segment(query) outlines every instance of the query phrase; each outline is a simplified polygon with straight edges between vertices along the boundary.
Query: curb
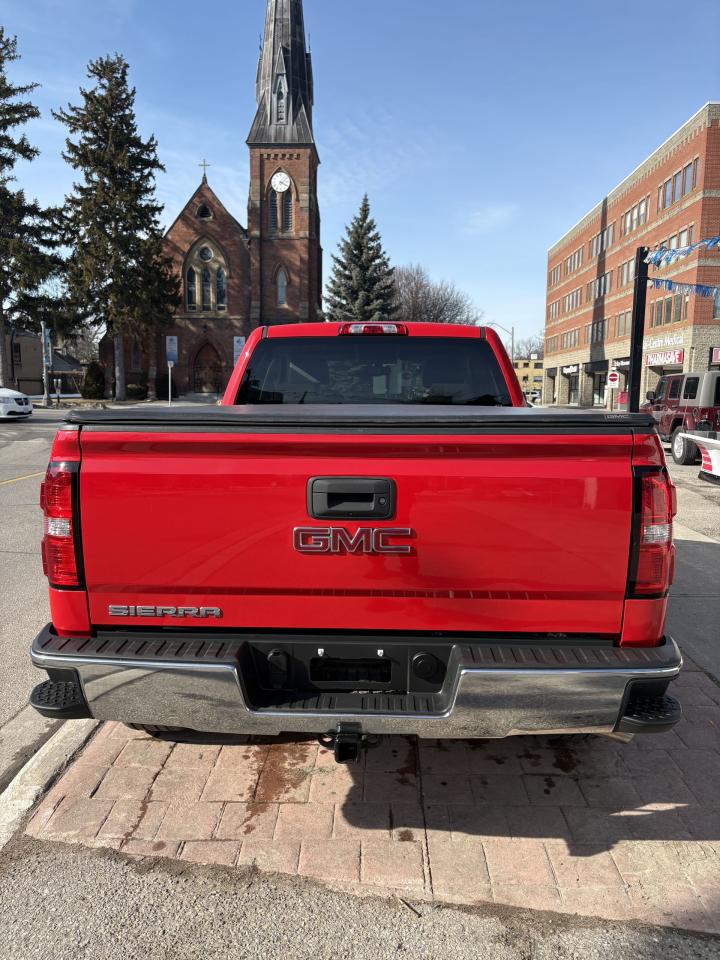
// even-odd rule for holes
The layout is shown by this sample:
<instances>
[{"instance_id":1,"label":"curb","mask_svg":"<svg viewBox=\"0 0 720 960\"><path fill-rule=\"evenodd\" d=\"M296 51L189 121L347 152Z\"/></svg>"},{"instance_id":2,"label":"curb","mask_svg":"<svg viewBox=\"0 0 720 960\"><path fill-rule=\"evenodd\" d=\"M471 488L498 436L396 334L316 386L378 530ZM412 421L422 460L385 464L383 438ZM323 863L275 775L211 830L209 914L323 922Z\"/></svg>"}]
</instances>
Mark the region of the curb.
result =
<instances>
[{"instance_id":1,"label":"curb","mask_svg":"<svg viewBox=\"0 0 720 960\"><path fill-rule=\"evenodd\" d=\"M4 848L21 825L22 821L41 796L88 740L100 723L95 720L65 722L61 727L20 770L0 797L0 851Z\"/></svg>"}]
</instances>

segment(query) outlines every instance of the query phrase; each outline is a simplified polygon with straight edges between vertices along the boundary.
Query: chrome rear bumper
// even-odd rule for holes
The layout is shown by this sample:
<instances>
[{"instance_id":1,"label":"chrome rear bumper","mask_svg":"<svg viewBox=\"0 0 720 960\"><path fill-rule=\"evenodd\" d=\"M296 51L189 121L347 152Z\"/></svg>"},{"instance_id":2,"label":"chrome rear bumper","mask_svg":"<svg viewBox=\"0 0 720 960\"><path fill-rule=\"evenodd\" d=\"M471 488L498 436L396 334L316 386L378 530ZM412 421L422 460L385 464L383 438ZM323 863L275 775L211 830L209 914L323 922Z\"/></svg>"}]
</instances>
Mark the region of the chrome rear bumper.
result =
<instances>
[{"instance_id":1,"label":"chrome rear bumper","mask_svg":"<svg viewBox=\"0 0 720 960\"><path fill-rule=\"evenodd\" d=\"M144 656L134 655L132 635L120 643L59 639L48 627L36 638L31 654L34 665L48 671L75 671L92 717L129 723L187 728L202 732L271 735L286 733L328 733L345 724L354 724L366 734L403 734L431 738L499 738L520 734L593 732L610 733L618 729L633 689L654 695L677 676L682 666L680 651L670 637L658 648L624 649L603 645L539 645L454 641L442 690L436 695L376 693L326 693L257 708L246 693L238 651L242 643L216 637L174 643L158 634L154 648L143 641Z\"/></svg>"}]
</instances>

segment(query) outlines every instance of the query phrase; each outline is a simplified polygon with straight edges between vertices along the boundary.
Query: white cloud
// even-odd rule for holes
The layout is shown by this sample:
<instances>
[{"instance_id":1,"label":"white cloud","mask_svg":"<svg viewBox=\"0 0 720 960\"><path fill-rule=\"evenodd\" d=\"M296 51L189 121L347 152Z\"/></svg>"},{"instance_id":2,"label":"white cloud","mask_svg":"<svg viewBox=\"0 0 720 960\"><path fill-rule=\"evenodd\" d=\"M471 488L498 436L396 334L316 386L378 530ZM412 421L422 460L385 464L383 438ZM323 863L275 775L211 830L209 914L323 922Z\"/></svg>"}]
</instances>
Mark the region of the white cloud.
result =
<instances>
[{"instance_id":1,"label":"white cloud","mask_svg":"<svg viewBox=\"0 0 720 960\"><path fill-rule=\"evenodd\" d=\"M502 204L487 204L472 211L465 222L465 232L475 235L490 233L502 228L513 222L519 211L517 204L510 203Z\"/></svg>"}]
</instances>

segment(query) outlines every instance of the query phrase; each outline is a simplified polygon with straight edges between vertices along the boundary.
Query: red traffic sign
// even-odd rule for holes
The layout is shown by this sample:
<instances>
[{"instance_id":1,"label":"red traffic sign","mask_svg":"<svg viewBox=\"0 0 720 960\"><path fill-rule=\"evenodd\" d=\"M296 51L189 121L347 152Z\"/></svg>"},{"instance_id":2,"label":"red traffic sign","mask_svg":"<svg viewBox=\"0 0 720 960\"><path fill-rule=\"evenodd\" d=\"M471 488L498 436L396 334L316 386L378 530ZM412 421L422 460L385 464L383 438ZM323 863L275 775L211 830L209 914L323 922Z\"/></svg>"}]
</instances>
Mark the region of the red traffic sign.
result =
<instances>
[{"instance_id":1,"label":"red traffic sign","mask_svg":"<svg viewBox=\"0 0 720 960\"><path fill-rule=\"evenodd\" d=\"M611 370L608 375L608 387L615 389L619 386L620 380L620 373L616 370Z\"/></svg>"}]
</instances>

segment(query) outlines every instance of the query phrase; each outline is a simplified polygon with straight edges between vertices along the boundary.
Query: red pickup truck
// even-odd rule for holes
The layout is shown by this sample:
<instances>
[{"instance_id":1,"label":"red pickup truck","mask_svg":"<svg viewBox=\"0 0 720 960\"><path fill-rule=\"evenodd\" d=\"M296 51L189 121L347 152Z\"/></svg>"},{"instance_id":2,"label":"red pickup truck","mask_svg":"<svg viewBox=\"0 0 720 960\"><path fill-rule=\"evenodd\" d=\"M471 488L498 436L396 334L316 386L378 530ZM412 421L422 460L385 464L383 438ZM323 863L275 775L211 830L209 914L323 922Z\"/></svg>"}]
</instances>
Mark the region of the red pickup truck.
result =
<instances>
[{"instance_id":1,"label":"red pickup truck","mask_svg":"<svg viewBox=\"0 0 720 960\"><path fill-rule=\"evenodd\" d=\"M339 761L354 761L369 738L395 733L444 738L493 738L542 732L627 734L668 729L680 718L680 706L666 691L682 664L676 643L664 633L667 596L673 573L672 521L676 501L652 418L641 414L529 409L502 344L490 329L422 324L333 323L259 328L249 338L220 408L74 411L56 436L42 493L45 526L43 561L49 582L52 621L32 643L32 659L50 678L35 689L30 702L45 715L121 721L168 735L180 730L247 734L314 733L333 740Z\"/></svg>"}]
</instances>

